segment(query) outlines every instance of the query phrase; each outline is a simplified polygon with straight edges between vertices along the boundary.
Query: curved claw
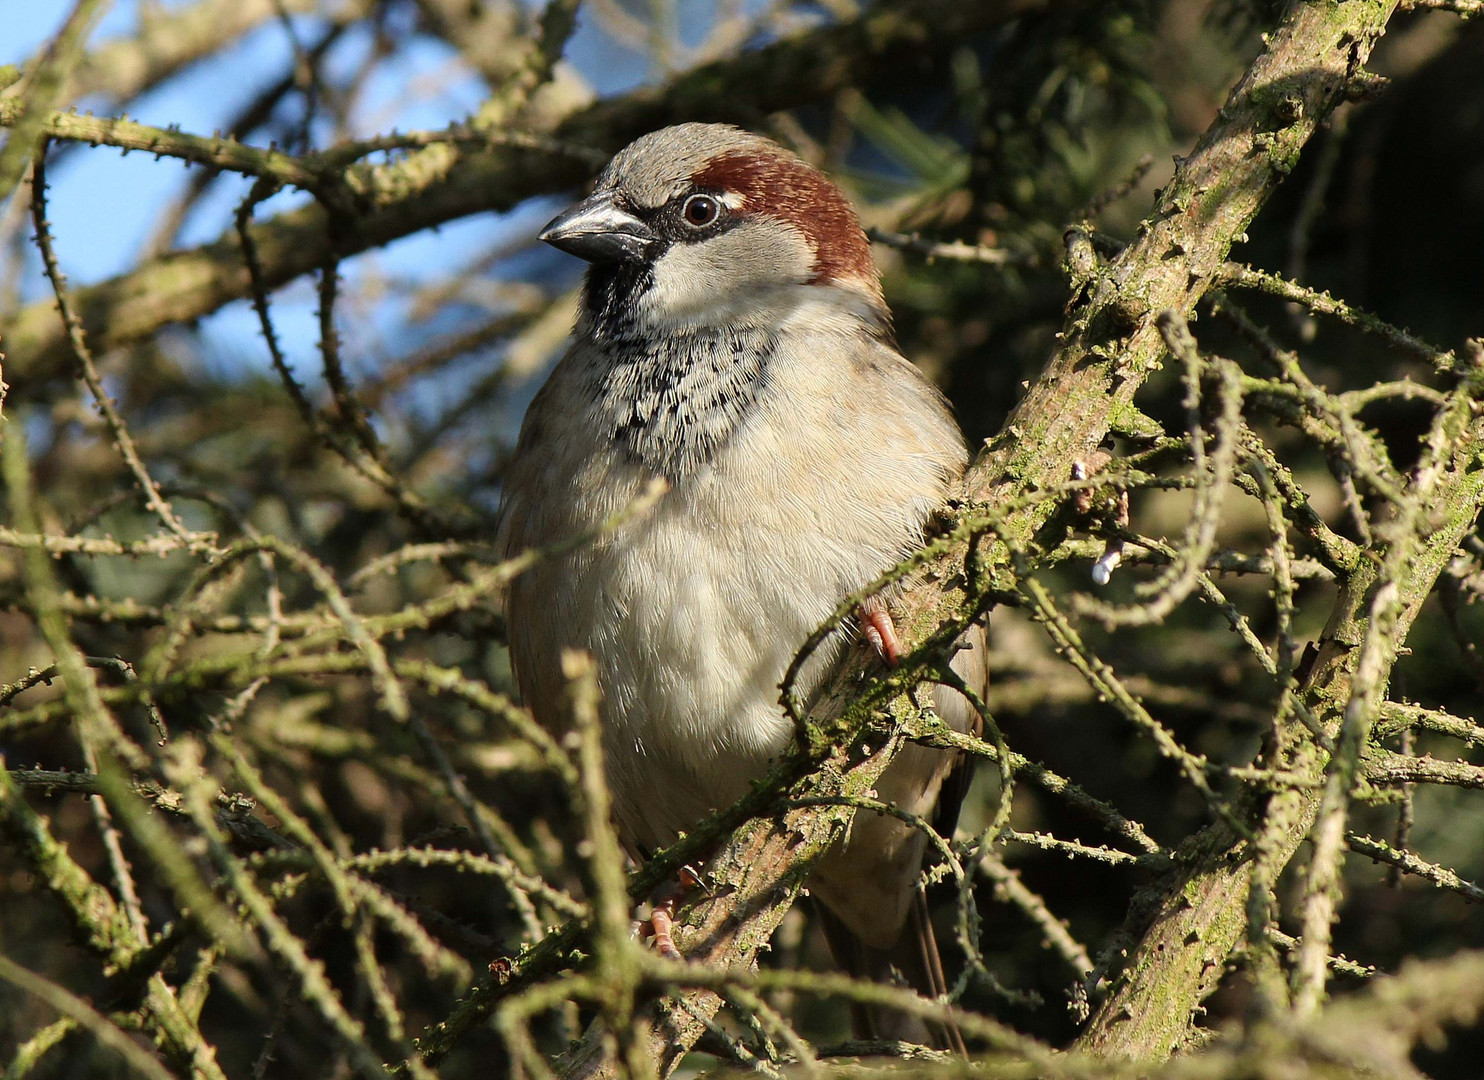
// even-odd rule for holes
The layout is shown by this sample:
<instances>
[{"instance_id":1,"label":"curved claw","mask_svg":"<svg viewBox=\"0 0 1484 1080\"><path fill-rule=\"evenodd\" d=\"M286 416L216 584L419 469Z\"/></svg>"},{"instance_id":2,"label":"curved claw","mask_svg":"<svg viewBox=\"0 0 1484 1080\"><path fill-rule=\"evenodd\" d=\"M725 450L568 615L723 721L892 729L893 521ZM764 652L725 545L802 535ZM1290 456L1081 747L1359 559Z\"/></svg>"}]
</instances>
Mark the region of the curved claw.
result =
<instances>
[{"instance_id":1,"label":"curved claw","mask_svg":"<svg viewBox=\"0 0 1484 1080\"><path fill-rule=\"evenodd\" d=\"M674 943L672 935L674 900L669 899L655 905L651 913L649 919L639 924L638 930L640 937L652 939L653 947L664 957L674 960L684 960L683 956Z\"/></svg>"},{"instance_id":2,"label":"curved claw","mask_svg":"<svg viewBox=\"0 0 1484 1080\"><path fill-rule=\"evenodd\" d=\"M674 943L671 932L673 923L669 913L662 904L652 912L650 922L653 932L654 947L664 957L674 960L684 960L683 956Z\"/></svg>"},{"instance_id":3,"label":"curved claw","mask_svg":"<svg viewBox=\"0 0 1484 1080\"><path fill-rule=\"evenodd\" d=\"M880 659L889 667L896 667L900 662L903 650L890 614L882 600L873 597L860 604L859 617L864 635Z\"/></svg>"}]
</instances>

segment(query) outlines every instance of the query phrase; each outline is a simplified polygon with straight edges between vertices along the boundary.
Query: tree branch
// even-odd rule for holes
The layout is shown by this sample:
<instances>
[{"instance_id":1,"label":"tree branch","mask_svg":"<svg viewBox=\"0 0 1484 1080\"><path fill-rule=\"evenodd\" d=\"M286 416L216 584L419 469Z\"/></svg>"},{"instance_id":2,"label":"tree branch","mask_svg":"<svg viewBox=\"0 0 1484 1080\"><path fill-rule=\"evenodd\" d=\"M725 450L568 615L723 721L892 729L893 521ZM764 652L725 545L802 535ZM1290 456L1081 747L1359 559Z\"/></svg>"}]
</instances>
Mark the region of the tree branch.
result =
<instances>
[{"instance_id":1,"label":"tree branch","mask_svg":"<svg viewBox=\"0 0 1484 1080\"><path fill-rule=\"evenodd\" d=\"M1166 351L1154 316L1168 308L1186 316L1217 277L1229 251L1330 109L1343 97L1394 7L1392 3L1295 3L1191 155L1183 160L1133 242L1105 267L1091 259L1050 364L968 474L967 489L972 501L947 536L930 547L920 585L909 594L897 625L920 663L951 643L1015 577L1012 551L1029 549L1034 532L1055 510L1074 463L1092 451ZM837 808L819 808L752 822L735 836L711 865L723 892L685 911L677 942L693 964L749 966L797 894L799 877L849 819ZM1216 973L1237 939L1245 895L1234 886L1203 897L1204 920L1224 934L1207 933L1213 947L1189 951L1182 942L1170 953L1200 953L1193 979L1151 958L1142 970L1152 976L1142 988L1168 987L1147 997L1120 994L1095 1017L1088 1048L1139 1056L1169 1052L1171 1030L1184 1034L1189 1016L1212 984L1204 957L1217 953ZM865 660L857 658L836 680L814 723L844 717L845 729L875 711L899 719L915 711L903 692L922 673L910 664L860 690ZM665 1075L701 1035L720 1000L707 990L684 995L684 1007L646 1016L644 1038ZM884 768L895 746L869 754L857 749L835 748L797 794L829 794L867 789ZM564 1062L567 1079L612 1076L615 1063L591 1039Z\"/></svg>"},{"instance_id":2,"label":"tree branch","mask_svg":"<svg viewBox=\"0 0 1484 1080\"><path fill-rule=\"evenodd\" d=\"M803 33L752 52L693 69L668 83L593 104L566 117L547 134L566 144L613 152L639 134L680 120L702 118L755 123L771 112L823 98L908 61L920 63L958 46L966 35L1045 6L1048 0L996 0L971 4L943 0L879 3L855 20ZM325 211L318 203L285 212L252 228L266 286L272 289L319 267L332 252L344 258L461 217L488 211L504 211L535 195L577 187L591 178L591 162L572 154L502 145L478 149L440 142L392 164L353 166L345 184L358 194L352 213L332 230ZM198 318L252 292L236 235L230 232L212 243L165 255L108 281L77 291L75 299L88 338L99 353L145 337L166 325ZM20 382L36 383L63 374L69 354L50 304L37 303L20 310L10 327L6 351Z\"/></svg>"}]
</instances>

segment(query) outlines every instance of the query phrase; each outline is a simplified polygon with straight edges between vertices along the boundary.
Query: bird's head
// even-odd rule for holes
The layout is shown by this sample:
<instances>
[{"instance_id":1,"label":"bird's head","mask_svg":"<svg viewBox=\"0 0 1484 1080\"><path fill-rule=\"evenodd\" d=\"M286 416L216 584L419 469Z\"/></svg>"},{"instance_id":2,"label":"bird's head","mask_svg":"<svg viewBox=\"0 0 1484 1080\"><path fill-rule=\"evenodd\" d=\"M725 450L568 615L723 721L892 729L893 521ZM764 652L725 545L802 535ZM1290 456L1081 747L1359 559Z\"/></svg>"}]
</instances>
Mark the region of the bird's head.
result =
<instances>
[{"instance_id":1,"label":"bird's head","mask_svg":"<svg viewBox=\"0 0 1484 1080\"><path fill-rule=\"evenodd\" d=\"M782 311L809 301L823 302L884 326L888 318L868 241L848 200L823 173L768 139L726 125L686 123L644 135L617 154L599 177L592 195L548 223L539 239L593 263L588 275L586 314L595 333L614 335L777 321Z\"/></svg>"}]
</instances>

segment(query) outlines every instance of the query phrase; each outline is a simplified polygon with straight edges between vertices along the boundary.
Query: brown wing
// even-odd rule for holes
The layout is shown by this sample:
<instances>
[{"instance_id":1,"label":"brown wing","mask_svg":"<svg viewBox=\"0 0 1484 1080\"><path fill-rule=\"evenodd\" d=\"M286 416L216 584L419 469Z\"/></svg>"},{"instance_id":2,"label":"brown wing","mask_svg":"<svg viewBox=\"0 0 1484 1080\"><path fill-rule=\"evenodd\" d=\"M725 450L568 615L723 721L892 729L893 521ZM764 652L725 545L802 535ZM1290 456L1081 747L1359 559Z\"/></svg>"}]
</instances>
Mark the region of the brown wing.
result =
<instances>
[{"instance_id":1,"label":"brown wing","mask_svg":"<svg viewBox=\"0 0 1484 1080\"><path fill-rule=\"evenodd\" d=\"M581 361L575 348L558 363L529 406L514 450L503 477L503 490L494 543L502 559L512 558L530 549L548 546L573 535L579 528L572 522L572 474L565 463L583 456L573 440L582 428L573 429L572 410L561 406L573 400L572 374ZM555 731L561 722L556 706L562 687L555 639L561 615L550 607L552 566L546 562L527 571L512 582L505 596L507 639L513 673L522 699L542 724Z\"/></svg>"}]
</instances>

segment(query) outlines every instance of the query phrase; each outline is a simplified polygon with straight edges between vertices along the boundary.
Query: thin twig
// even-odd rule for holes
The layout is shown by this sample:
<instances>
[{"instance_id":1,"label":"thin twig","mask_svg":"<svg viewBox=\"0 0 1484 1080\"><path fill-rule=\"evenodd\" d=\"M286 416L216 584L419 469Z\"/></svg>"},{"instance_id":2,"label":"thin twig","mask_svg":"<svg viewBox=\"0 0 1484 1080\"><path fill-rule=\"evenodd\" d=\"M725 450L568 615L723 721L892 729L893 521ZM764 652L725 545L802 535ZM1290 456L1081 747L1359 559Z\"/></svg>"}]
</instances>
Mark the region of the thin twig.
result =
<instances>
[{"instance_id":1,"label":"thin twig","mask_svg":"<svg viewBox=\"0 0 1484 1080\"><path fill-rule=\"evenodd\" d=\"M88 388L126 465L139 487L146 506L183 545L194 551L213 552L215 538L209 534L194 534L187 530L165 498L140 457L134 442L106 389L84 338L82 323L73 310L57 260L46 215L45 140L33 164L32 195L32 215L37 245L42 258L44 272L52 287L58 311L66 329L66 335L80 374Z\"/></svg>"}]
</instances>

